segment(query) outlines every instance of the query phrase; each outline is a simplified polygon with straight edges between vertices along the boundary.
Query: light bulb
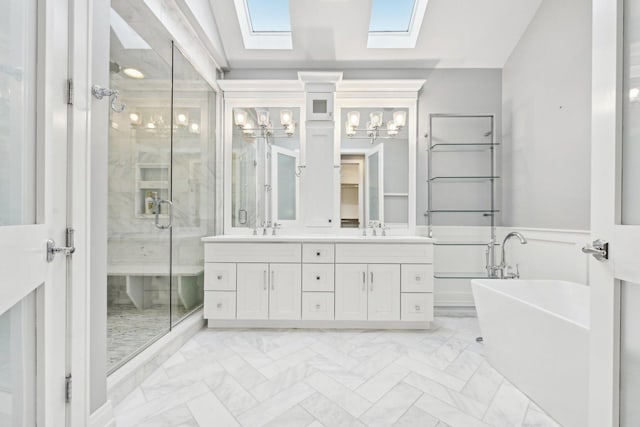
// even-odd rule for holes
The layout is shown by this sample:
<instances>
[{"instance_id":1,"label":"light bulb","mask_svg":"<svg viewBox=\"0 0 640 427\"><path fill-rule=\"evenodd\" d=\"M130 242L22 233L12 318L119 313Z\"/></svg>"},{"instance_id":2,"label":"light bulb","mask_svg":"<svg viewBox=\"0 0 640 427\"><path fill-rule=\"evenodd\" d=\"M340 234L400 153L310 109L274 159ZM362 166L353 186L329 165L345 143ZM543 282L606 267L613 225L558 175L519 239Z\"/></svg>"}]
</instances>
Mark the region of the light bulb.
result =
<instances>
[{"instance_id":1,"label":"light bulb","mask_svg":"<svg viewBox=\"0 0 640 427\"><path fill-rule=\"evenodd\" d=\"M129 114L130 124L133 125L140 125L141 123L141 118L140 114L136 113L131 113Z\"/></svg>"},{"instance_id":2,"label":"light bulb","mask_svg":"<svg viewBox=\"0 0 640 427\"><path fill-rule=\"evenodd\" d=\"M200 133L200 127L198 123L194 122L192 122L189 127L189 131L192 133L196 134Z\"/></svg>"},{"instance_id":3,"label":"light bulb","mask_svg":"<svg viewBox=\"0 0 640 427\"><path fill-rule=\"evenodd\" d=\"M176 121L178 125L185 126L188 124L188 118L186 114L182 113L178 113L176 117Z\"/></svg>"},{"instance_id":4,"label":"light bulb","mask_svg":"<svg viewBox=\"0 0 640 427\"><path fill-rule=\"evenodd\" d=\"M282 110L280 113L280 119L281 125L286 127L293 124L293 114L291 110Z\"/></svg>"},{"instance_id":5,"label":"light bulb","mask_svg":"<svg viewBox=\"0 0 640 427\"><path fill-rule=\"evenodd\" d=\"M348 120L345 124L346 134L348 137L352 137L355 136L356 132L356 129L352 126L350 124Z\"/></svg>"},{"instance_id":6,"label":"light bulb","mask_svg":"<svg viewBox=\"0 0 640 427\"><path fill-rule=\"evenodd\" d=\"M383 120L383 113L381 112L374 112L370 113L370 122L373 128L382 126Z\"/></svg>"},{"instance_id":7,"label":"light bulb","mask_svg":"<svg viewBox=\"0 0 640 427\"><path fill-rule=\"evenodd\" d=\"M630 101L635 101L637 100L639 95L640 95L640 89L638 88L633 88L629 90L629 97Z\"/></svg>"},{"instance_id":8,"label":"light bulb","mask_svg":"<svg viewBox=\"0 0 640 427\"><path fill-rule=\"evenodd\" d=\"M394 136L398 135L398 128L395 122L393 121L389 121L387 124L387 134L390 136Z\"/></svg>"},{"instance_id":9,"label":"light bulb","mask_svg":"<svg viewBox=\"0 0 640 427\"><path fill-rule=\"evenodd\" d=\"M268 126L269 122L269 112L267 111L262 111L258 113L258 122L259 126L264 127Z\"/></svg>"},{"instance_id":10,"label":"light bulb","mask_svg":"<svg viewBox=\"0 0 640 427\"><path fill-rule=\"evenodd\" d=\"M243 133L246 135L252 135L253 133L253 122L250 120L243 125Z\"/></svg>"},{"instance_id":11,"label":"light bulb","mask_svg":"<svg viewBox=\"0 0 640 427\"><path fill-rule=\"evenodd\" d=\"M134 68L125 68L121 71L130 78L138 79L142 79L146 76L140 71Z\"/></svg>"},{"instance_id":12,"label":"light bulb","mask_svg":"<svg viewBox=\"0 0 640 427\"><path fill-rule=\"evenodd\" d=\"M244 127L244 124L245 126L247 120L247 116L245 112L241 110L239 110L235 112L235 123L237 126Z\"/></svg>"},{"instance_id":13,"label":"light bulb","mask_svg":"<svg viewBox=\"0 0 640 427\"><path fill-rule=\"evenodd\" d=\"M347 114L347 119L348 125L354 128L358 128L360 121L360 112L358 111L352 111L348 113Z\"/></svg>"},{"instance_id":14,"label":"light bulb","mask_svg":"<svg viewBox=\"0 0 640 427\"><path fill-rule=\"evenodd\" d=\"M406 111L397 111L393 113L393 120L395 124L398 128L404 127L406 124Z\"/></svg>"}]
</instances>

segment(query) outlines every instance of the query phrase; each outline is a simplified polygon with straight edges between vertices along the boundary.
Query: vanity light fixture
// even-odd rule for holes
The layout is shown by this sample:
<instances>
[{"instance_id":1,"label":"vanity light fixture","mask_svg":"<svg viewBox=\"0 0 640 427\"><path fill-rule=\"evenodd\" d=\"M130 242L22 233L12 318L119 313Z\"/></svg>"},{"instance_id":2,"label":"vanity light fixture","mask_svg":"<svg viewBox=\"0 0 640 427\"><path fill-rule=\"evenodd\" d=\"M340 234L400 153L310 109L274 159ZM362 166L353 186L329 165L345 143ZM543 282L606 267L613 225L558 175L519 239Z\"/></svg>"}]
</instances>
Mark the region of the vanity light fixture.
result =
<instances>
[{"instance_id":1,"label":"vanity light fixture","mask_svg":"<svg viewBox=\"0 0 640 427\"><path fill-rule=\"evenodd\" d=\"M189 126L189 132L193 134L199 134L200 132L200 127L198 123L196 122L192 122Z\"/></svg>"},{"instance_id":2,"label":"vanity light fixture","mask_svg":"<svg viewBox=\"0 0 640 427\"><path fill-rule=\"evenodd\" d=\"M245 111L241 110L236 110L234 114L234 121L235 125L241 127L242 129L245 125L247 121L247 114Z\"/></svg>"},{"instance_id":3,"label":"vanity light fixture","mask_svg":"<svg viewBox=\"0 0 640 427\"><path fill-rule=\"evenodd\" d=\"M384 113L380 111L373 112L369 114L370 121L368 121L365 128L359 128L360 118L360 111L351 111L347 113L347 120L345 126L346 137L357 139L357 132L363 132L367 136L362 138L370 139L372 145L378 138L387 139L396 137L400 131L406 125L407 111L395 111L393 114L393 120L389 120L385 125L384 118ZM386 135L381 133L386 131Z\"/></svg>"}]
</instances>

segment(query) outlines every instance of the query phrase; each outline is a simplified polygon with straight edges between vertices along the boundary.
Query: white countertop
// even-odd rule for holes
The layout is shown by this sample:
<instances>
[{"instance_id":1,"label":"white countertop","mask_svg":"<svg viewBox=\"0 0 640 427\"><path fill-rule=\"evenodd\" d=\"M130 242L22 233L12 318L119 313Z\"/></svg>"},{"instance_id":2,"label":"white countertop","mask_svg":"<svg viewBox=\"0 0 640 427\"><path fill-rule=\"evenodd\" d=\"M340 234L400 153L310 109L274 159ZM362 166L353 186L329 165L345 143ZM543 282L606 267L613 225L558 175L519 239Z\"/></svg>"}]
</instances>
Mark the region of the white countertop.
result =
<instances>
[{"instance_id":1,"label":"white countertop","mask_svg":"<svg viewBox=\"0 0 640 427\"><path fill-rule=\"evenodd\" d=\"M270 235L264 236L260 235L256 236L252 235L220 235L218 236L210 236L201 238L203 242L218 243L295 243L305 242L326 243L392 243L415 244L427 244L434 243L435 239L422 236L374 236L320 235L278 235L274 236Z\"/></svg>"}]
</instances>

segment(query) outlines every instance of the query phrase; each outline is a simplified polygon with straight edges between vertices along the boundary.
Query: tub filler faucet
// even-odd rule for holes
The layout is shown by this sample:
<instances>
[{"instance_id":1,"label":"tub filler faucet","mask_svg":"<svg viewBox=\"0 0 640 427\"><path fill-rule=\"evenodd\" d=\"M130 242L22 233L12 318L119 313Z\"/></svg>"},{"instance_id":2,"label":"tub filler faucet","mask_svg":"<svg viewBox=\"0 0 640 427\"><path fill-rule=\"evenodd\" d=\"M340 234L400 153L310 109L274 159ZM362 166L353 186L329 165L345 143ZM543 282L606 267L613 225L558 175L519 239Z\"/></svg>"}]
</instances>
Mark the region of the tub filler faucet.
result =
<instances>
[{"instance_id":1,"label":"tub filler faucet","mask_svg":"<svg viewBox=\"0 0 640 427\"><path fill-rule=\"evenodd\" d=\"M519 267L517 263L516 265L515 272L510 272L513 268L507 264L506 257L506 245L509 240L514 237L518 238L521 244L527 244L528 242L526 238L519 232L514 231L507 234L504 239L502 243L501 254L501 261L500 265L496 269L498 270L500 279L518 279L520 275L519 274Z\"/></svg>"}]
</instances>

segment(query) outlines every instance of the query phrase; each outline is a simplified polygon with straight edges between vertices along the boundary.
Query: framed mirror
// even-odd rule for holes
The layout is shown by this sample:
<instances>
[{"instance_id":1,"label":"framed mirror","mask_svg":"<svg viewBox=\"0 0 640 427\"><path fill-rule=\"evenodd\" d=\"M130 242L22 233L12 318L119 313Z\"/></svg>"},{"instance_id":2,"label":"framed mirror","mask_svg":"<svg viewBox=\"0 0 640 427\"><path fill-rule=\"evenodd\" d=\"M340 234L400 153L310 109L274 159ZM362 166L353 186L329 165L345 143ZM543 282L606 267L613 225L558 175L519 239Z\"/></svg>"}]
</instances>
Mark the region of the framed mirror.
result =
<instances>
[{"instance_id":1,"label":"framed mirror","mask_svg":"<svg viewBox=\"0 0 640 427\"><path fill-rule=\"evenodd\" d=\"M416 142L415 101L382 99L346 99L337 101L336 117L341 121L336 126L335 164L340 166L335 188L337 209L336 215L340 220L340 228L364 228L374 226L411 230L415 229L415 194Z\"/></svg>"},{"instance_id":2,"label":"framed mirror","mask_svg":"<svg viewBox=\"0 0 640 427\"><path fill-rule=\"evenodd\" d=\"M233 230L257 233L258 228L277 226L296 226L300 218L300 172L303 159L302 138L305 130L300 128L302 110L300 106L283 103L275 105L257 101L251 104L244 102L228 102L226 108L227 127L225 132L226 140L225 145L226 153L225 160L226 180L225 203L227 211L225 228L229 231Z\"/></svg>"}]
</instances>

